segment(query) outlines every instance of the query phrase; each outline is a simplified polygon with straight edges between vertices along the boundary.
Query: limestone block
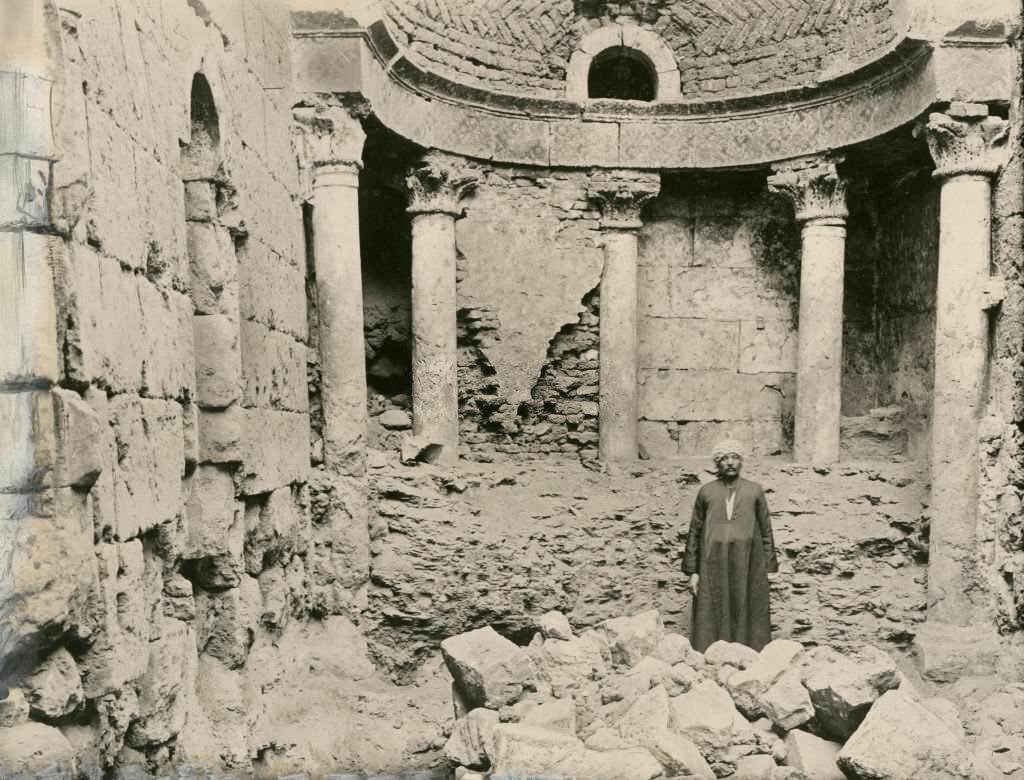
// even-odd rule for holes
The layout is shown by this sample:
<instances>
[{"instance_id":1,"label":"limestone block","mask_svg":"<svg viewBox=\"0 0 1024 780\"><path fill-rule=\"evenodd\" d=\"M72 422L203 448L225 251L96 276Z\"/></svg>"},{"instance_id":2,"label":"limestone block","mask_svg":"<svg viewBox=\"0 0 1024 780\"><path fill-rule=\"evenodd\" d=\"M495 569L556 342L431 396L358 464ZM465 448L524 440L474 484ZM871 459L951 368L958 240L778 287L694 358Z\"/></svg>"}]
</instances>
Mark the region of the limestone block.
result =
<instances>
[{"instance_id":1,"label":"limestone block","mask_svg":"<svg viewBox=\"0 0 1024 780\"><path fill-rule=\"evenodd\" d=\"M652 780L663 775L662 766L649 750L639 747L631 747L627 749L604 751L583 750L572 759L566 767L566 775L571 776L591 778L595 780Z\"/></svg>"},{"instance_id":2,"label":"limestone block","mask_svg":"<svg viewBox=\"0 0 1024 780\"><path fill-rule=\"evenodd\" d=\"M810 733L796 728L786 735L787 757L786 764L802 771L809 777L827 780L842 780L845 776L836 763L842 744L825 740Z\"/></svg>"},{"instance_id":3,"label":"limestone block","mask_svg":"<svg viewBox=\"0 0 1024 780\"><path fill-rule=\"evenodd\" d=\"M239 345L239 326L236 320L224 314L212 314L193 317L193 325L195 342L196 378L196 401L201 407L209 409L222 409L242 398L242 360Z\"/></svg>"},{"instance_id":4,"label":"limestone block","mask_svg":"<svg viewBox=\"0 0 1024 780\"><path fill-rule=\"evenodd\" d=\"M740 323L736 321L697 319L677 317L661 317L657 318L645 318L639 334L638 357L640 367L650 369L687 369L710 370L718 369L735 371L739 361L740 333Z\"/></svg>"},{"instance_id":5,"label":"limestone block","mask_svg":"<svg viewBox=\"0 0 1024 780\"><path fill-rule=\"evenodd\" d=\"M829 648L816 648L809 657L803 682L809 693L818 720L827 732L840 740L846 740L858 727L874 701L884 692L899 685L898 671L893 660L883 651L868 645L855 653L839 653Z\"/></svg>"},{"instance_id":6,"label":"limestone block","mask_svg":"<svg viewBox=\"0 0 1024 780\"><path fill-rule=\"evenodd\" d=\"M4 729L24 723L29 720L30 708L23 689L19 688L9 688L7 692L7 696L0 700L0 729Z\"/></svg>"},{"instance_id":7,"label":"limestone block","mask_svg":"<svg viewBox=\"0 0 1024 780\"><path fill-rule=\"evenodd\" d=\"M499 721L498 711L485 708L475 708L464 716L457 719L453 726L451 735L444 747L445 757L453 763L473 768L485 768L490 765L491 758L494 754L493 732Z\"/></svg>"},{"instance_id":8,"label":"limestone block","mask_svg":"<svg viewBox=\"0 0 1024 780\"><path fill-rule=\"evenodd\" d=\"M65 648L60 647L44 660L27 680L25 692L33 715L46 719L56 720L72 713L83 703L85 698L77 665L73 657Z\"/></svg>"},{"instance_id":9,"label":"limestone block","mask_svg":"<svg viewBox=\"0 0 1024 780\"><path fill-rule=\"evenodd\" d=\"M611 709L622 714L638 698L657 685L670 684L671 676L670 667L664 662L652 657L645 657L638 663L619 674L611 675L600 682L601 699L606 704L619 703Z\"/></svg>"},{"instance_id":10,"label":"limestone block","mask_svg":"<svg viewBox=\"0 0 1024 780\"><path fill-rule=\"evenodd\" d=\"M600 624L597 630L601 633L610 651L613 664L632 666L653 651L664 635L664 629L660 615L657 610L650 610L633 616L626 616L609 619Z\"/></svg>"},{"instance_id":11,"label":"limestone block","mask_svg":"<svg viewBox=\"0 0 1024 780\"><path fill-rule=\"evenodd\" d=\"M182 404L183 453L186 472L192 471L199 461L199 421L200 411L196 403Z\"/></svg>"},{"instance_id":12,"label":"limestone block","mask_svg":"<svg viewBox=\"0 0 1024 780\"><path fill-rule=\"evenodd\" d=\"M600 636L594 631L588 631L571 640L547 639L533 657L542 677L550 683L556 695L575 689L586 681L596 679L607 673L610 663L610 656L607 647Z\"/></svg>"},{"instance_id":13,"label":"limestone block","mask_svg":"<svg viewBox=\"0 0 1024 780\"><path fill-rule=\"evenodd\" d=\"M7 491L16 492L37 490L53 486L56 451L54 405L49 392L42 390L19 392L0 392L0 429L5 432L3 456L0 460L0 483Z\"/></svg>"},{"instance_id":14,"label":"limestone block","mask_svg":"<svg viewBox=\"0 0 1024 780\"><path fill-rule=\"evenodd\" d=\"M664 686L658 685L637 698L618 722L617 727L622 738L630 744L644 744L643 737L650 729L667 729L670 721L670 713L669 696Z\"/></svg>"},{"instance_id":15,"label":"limestone block","mask_svg":"<svg viewBox=\"0 0 1024 780\"><path fill-rule=\"evenodd\" d=\"M234 404L224 409L210 410L200 410L198 425L199 463L239 463L242 458L246 412L241 406Z\"/></svg>"},{"instance_id":16,"label":"limestone block","mask_svg":"<svg viewBox=\"0 0 1024 780\"><path fill-rule=\"evenodd\" d=\"M32 232L1 232L0 237L0 289L3 303L0 307L0 382L35 380L58 381L58 341L56 327L57 321L49 238Z\"/></svg>"},{"instance_id":17,"label":"limestone block","mask_svg":"<svg viewBox=\"0 0 1024 780\"><path fill-rule=\"evenodd\" d=\"M96 546L96 560L98 568L98 584L95 595L90 602L99 626L94 642L78 661L86 698L95 699L119 690L129 681L136 680L145 673L149 659L150 631L145 588L145 564L142 542L136 539L122 544L101 544Z\"/></svg>"},{"instance_id":18,"label":"limestone block","mask_svg":"<svg viewBox=\"0 0 1024 780\"><path fill-rule=\"evenodd\" d=\"M693 265L722 268L754 268L755 258L751 243L752 235L750 220L729 216L697 215L694 221L693 250Z\"/></svg>"},{"instance_id":19,"label":"limestone block","mask_svg":"<svg viewBox=\"0 0 1024 780\"><path fill-rule=\"evenodd\" d=\"M718 267L671 268L668 275L668 287L671 310L678 316L713 319L736 320L754 319L758 317L780 320L790 318L789 301L767 284L759 271L754 269L732 269L726 272Z\"/></svg>"},{"instance_id":20,"label":"limestone block","mask_svg":"<svg viewBox=\"0 0 1024 780\"><path fill-rule=\"evenodd\" d=\"M689 639L679 634L667 632L651 653L654 657L672 666L681 663L685 664L696 669L704 666L705 662L702 655L693 649Z\"/></svg>"},{"instance_id":21,"label":"limestone block","mask_svg":"<svg viewBox=\"0 0 1024 780\"><path fill-rule=\"evenodd\" d=\"M794 729L812 719L815 712L807 691L802 684L800 670L796 668L789 668L781 676L761 697L762 709L778 728L784 730Z\"/></svg>"},{"instance_id":22,"label":"limestone block","mask_svg":"<svg viewBox=\"0 0 1024 780\"><path fill-rule=\"evenodd\" d=\"M92 244L101 246L104 253L134 269L144 269L145 253L140 199L133 195L146 189L136 180L133 153L138 146L121 128L131 126L123 123L120 127L106 112L87 105L89 150L92 172L89 179L92 195L85 206L85 222Z\"/></svg>"},{"instance_id":23,"label":"limestone block","mask_svg":"<svg viewBox=\"0 0 1024 780\"><path fill-rule=\"evenodd\" d=\"M308 410L307 347L289 335L276 332L257 322L242 320L241 325L241 360L243 379L243 404L246 406L304 412Z\"/></svg>"},{"instance_id":24,"label":"limestone block","mask_svg":"<svg viewBox=\"0 0 1024 780\"><path fill-rule=\"evenodd\" d=\"M231 552L231 528L240 522L241 505L236 501L234 480L230 472L219 466L203 464L198 467L192 478L191 492L188 502L188 537L185 558L199 559Z\"/></svg>"},{"instance_id":25,"label":"limestone block","mask_svg":"<svg viewBox=\"0 0 1024 780\"><path fill-rule=\"evenodd\" d=\"M744 320L739 323L739 353L738 368L741 373L792 373L797 371L797 357L798 335L791 319L757 320Z\"/></svg>"},{"instance_id":26,"label":"limestone block","mask_svg":"<svg viewBox=\"0 0 1024 780\"><path fill-rule=\"evenodd\" d=\"M522 723L564 732L575 736L577 732L576 708L573 698L563 698L552 700L537 702L520 702L520 704L529 704L521 718Z\"/></svg>"},{"instance_id":27,"label":"limestone block","mask_svg":"<svg viewBox=\"0 0 1024 780\"><path fill-rule=\"evenodd\" d=\"M244 551L246 572L255 577L264 569L281 561L286 561L291 551L299 551L305 548L308 538L308 531L305 513L301 504L301 495L295 486L287 486L271 492L265 503L254 512L246 512L246 534Z\"/></svg>"},{"instance_id":28,"label":"limestone block","mask_svg":"<svg viewBox=\"0 0 1024 780\"><path fill-rule=\"evenodd\" d=\"M239 313L244 320L253 320L302 341L306 340L308 333L306 282L303 272L261 243L247 244L239 259Z\"/></svg>"},{"instance_id":29,"label":"limestone block","mask_svg":"<svg viewBox=\"0 0 1024 780\"><path fill-rule=\"evenodd\" d=\"M680 453L677 439L673 435L676 430L674 422L640 420L637 425L638 431L638 446L641 458L646 457L651 459L658 460L678 457Z\"/></svg>"},{"instance_id":30,"label":"limestone block","mask_svg":"<svg viewBox=\"0 0 1024 780\"><path fill-rule=\"evenodd\" d=\"M703 678L699 672L695 671L692 667L685 663L678 663L671 667L668 677L665 681L665 684L670 696L675 696L688 691Z\"/></svg>"},{"instance_id":31,"label":"limestone block","mask_svg":"<svg viewBox=\"0 0 1024 780\"><path fill-rule=\"evenodd\" d=\"M736 764L735 780L773 780L776 765L771 756L761 754L741 757Z\"/></svg>"},{"instance_id":32,"label":"limestone block","mask_svg":"<svg viewBox=\"0 0 1024 780\"><path fill-rule=\"evenodd\" d=\"M71 744L57 728L39 723L30 722L7 728L0 728L0 769L7 776L40 777L46 771L62 770L71 775L74 771L75 752Z\"/></svg>"},{"instance_id":33,"label":"limestone block","mask_svg":"<svg viewBox=\"0 0 1024 780\"><path fill-rule=\"evenodd\" d=\"M695 778L702 780L712 780L716 776L695 744L685 737L667 728L654 728L643 733L641 743L665 769L670 777Z\"/></svg>"},{"instance_id":34,"label":"limestone block","mask_svg":"<svg viewBox=\"0 0 1024 780\"><path fill-rule=\"evenodd\" d=\"M657 372L640 371L639 415L654 420L739 420L779 418L786 411L792 408L795 388L794 375L771 373L748 375L722 371L666 370Z\"/></svg>"},{"instance_id":35,"label":"limestone block","mask_svg":"<svg viewBox=\"0 0 1024 780\"><path fill-rule=\"evenodd\" d=\"M685 316L687 312L673 309L669 295L669 286L670 266L658 264L642 264L643 257L638 270L637 311L640 318L638 324L640 334L657 323L657 319Z\"/></svg>"},{"instance_id":36,"label":"limestone block","mask_svg":"<svg viewBox=\"0 0 1024 780\"><path fill-rule=\"evenodd\" d=\"M152 643L147 671L139 681L140 718L134 721L127 735L127 743L136 748L165 743L179 733L184 725L188 703L184 685L186 669L190 656L196 653L195 634L189 626L179 620L163 616L158 639Z\"/></svg>"},{"instance_id":37,"label":"limestone block","mask_svg":"<svg viewBox=\"0 0 1024 780\"><path fill-rule=\"evenodd\" d=\"M604 725L600 725L595 728L591 727L592 733L584 741L585 746L589 749L599 751L621 750L632 746L627 741L622 738L617 729L613 729Z\"/></svg>"},{"instance_id":38,"label":"limestone block","mask_svg":"<svg viewBox=\"0 0 1024 780\"><path fill-rule=\"evenodd\" d=\"M936 715L901 691L897 689L885 692L872 706L864 720L838 754L837 763L848 776L887 777L974 778L973 760L964 743Z\"/></svg>"},{"instance_id":39,"label":"limestone block","mask_svg":"<svg viewBox=\"0 0 1024 780\"><path fill-rule=\"evenodd\" d=\"M181 408L177 403L124 395L115 397L109 401L109 420L114 432L117 451L117 461L114 471L114 494L119 537L123 542L174 518L180 513L181 497L181 482L185 463Z\"/></svg>"},{"instance_id":40,"label":"limestone block","mask_svg":"<svg viewBox=\"0 0 1024 780\"><path fill-rule=\"evenodd\" d=\"M238 311L238 263L231 237L226 228L218 224L198 222L187 222L187 243L190 265L190 290L196 316L217 314L236 315Z\"/></svg>"},{"instance_id":41,"label":"limestone block","mask_svg":"<svg viewBox=\"0 0 1024 780\"><path fill-rule=\"evenodd\" d=\"M253 642L254 633L262 608L262 597L257 580L247 576L242 576L238 586L221 592L207 592L200 589L196 594L196 638L201 653L219 660L229 669L239 669L244 665Z\"/></svg>"},{"instance_id":42,"label":"limestone block","mask_svg":"<svg viewBox=\"0 0 1024 780\"><path fill-rule=\"evenodd\" d=\"M743 644L719 640L708 647L704 654L705 661L711 666L730 665L742 670L747 668L757 663L759 656L758 652Z\"/></svg>"},{"instance_id":43,"label":"limestone block","mask_svg":"<svg viewBox=\"0 0 1024 780\"><path fill-rule=\"evenodd\" d=\"M448 669L467 701L474 706L498 707L515 702L522 694L524 685L535 676L532 664L526 651L498 634L490 626L447 638L441 644L441 650Z\"/></svg>"},{"instance_id":44,"label":"limestone block","mask_svg":"<svg viewBox=\"0 0 1024 780\"><path fill-rule=\"evenodd\" d=\"M570 641L575 638L568 619L564 614L556 610L552 610L543 614L538 620L538 624L540 631L544 638Z\"/></svg>"},{"instance_id":45,"label":"limestone block","mask_svg":"<svg viewBox=\"0 0 1024 780\"><path fill-rule=\"evenodd\" d=\"M309 471L309 419L307 414L261 409L246 409L242 455L241 492L246 495L262 493L296 482L304 481Z\"/></svg>"},{"instance_id":46,"label":"limestone block","mask_svg":"<svg viewBox=\"0 0 1024 780\"><path fill-rule=\"evenodd\" d=\"M735 744L743 742L755 743L756 739L747 722L736 708L726 690L712 680L706 680L692 687L687 693L670 698L671 712L671 729L694 742L707 760L720 756L725 749Z\"/></svg>"},{"instance_id":47,"label":"limestone block","mask_svg":"<svg viewBox=\"0 0 1024 780\"><path fill-rule=\"evenodd\" d=\"M177 289L188 289L190 278L187 253L186 224L182 219L181 208L181 179L177 164L178 154L174 154L173 170L166 162L162 162L151 154L143 152L135 156L137 176L148 183L141 191L141 210L143 218L146 254L145 258L147 273L150 279L164 287L173 286Z\"/></svg>"},{"instance_id":48,"label":"limestone block","mask_svg":"<svg viewBox=\"0 0 1024 780\"><path fill-rule=\"evenodd\" d=\"M200 222L211 222L217 218L217 210L214 184L206 180L196 180L184 182L185 210L186 220Z\"/></svg>"},{"instance_id":49,"label":"limestone block","mask_svg":"<svg viewBox=\"0 0 1024 780\"><path fill-rule=\"evenodd\" d=\"M409 430L412 426L412 421L408 413L402 410L396 409L390 409L379 415L376 419L382 426L390 430Z\"/></svg>"},{"instance_id":50,"label":"limestone block","mask_svg":"<svg viewBox=\"0 0 1024 780\"><path fill-rule=\"evenodd\" d=\"M614 123L568 121L554 121L547 124L550 129L550 165L587 166L598 164L618 165L618 131Z\"/></svg>"},{"instance_id":51,"label":"limestone block","mask_svg":"<svg viewBox=\"0 0 1024 780\"><path fill-rule=\"evenodd\" d=\"M804 651L800 643L789 640L773 640L758 653L757 658L744 669L730 676L726 685L738 708L748 717L757 717L763 713L762 697L799 658Z\"/></svg>"},{"instance_id":52,"label":"limestone block","mask_svg":"<svg viewBox=\"0 0 1024 780\"><path fill-rule=\"evenodd\" d=\"M60 486L73 486L80 489L90 488L103 468L102 435L101 420L93 408L76 393L56 387L52 392L58 445L58 459L56 484Z\"/></svg>"}]
</instances>

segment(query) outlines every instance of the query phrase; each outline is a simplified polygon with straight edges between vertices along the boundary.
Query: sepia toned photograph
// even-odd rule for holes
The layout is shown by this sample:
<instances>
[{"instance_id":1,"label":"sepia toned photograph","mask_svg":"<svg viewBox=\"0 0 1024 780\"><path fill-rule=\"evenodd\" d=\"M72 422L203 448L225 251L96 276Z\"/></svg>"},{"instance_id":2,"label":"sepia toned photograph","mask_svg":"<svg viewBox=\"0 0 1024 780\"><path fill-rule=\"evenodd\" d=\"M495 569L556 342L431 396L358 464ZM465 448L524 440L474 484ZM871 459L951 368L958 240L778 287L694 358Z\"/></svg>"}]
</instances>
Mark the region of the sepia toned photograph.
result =
<instances>
[{"instance_id":1,"label":"sepia toned photograph","mask_svg":"<svg viewBox=\"0 0 1024 780\"><path fill-rule=\"evenodd\" d=\"M1024 0L0 0L0 780L1024 780Z\"/></svg>"}]
</instances>

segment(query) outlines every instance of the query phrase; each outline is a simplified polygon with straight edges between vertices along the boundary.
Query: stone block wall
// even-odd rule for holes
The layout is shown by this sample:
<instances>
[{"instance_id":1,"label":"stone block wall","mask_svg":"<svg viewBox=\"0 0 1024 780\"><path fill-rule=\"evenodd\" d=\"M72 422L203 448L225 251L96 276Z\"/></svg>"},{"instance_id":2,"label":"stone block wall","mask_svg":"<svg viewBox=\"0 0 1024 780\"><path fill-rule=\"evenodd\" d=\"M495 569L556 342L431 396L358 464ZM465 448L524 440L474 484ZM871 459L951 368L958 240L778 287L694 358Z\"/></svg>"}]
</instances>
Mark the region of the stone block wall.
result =
<instances>
[{"instance_id":1,"label":"stone block wall","mask_svg":"<svg viewBox=\"0 0 1024 780\"><path fill-rule=\"evenodd\" d=\"M715 440L724 436L742 441L751 453L764 454L789 450L794 399L797 339L795 318L799 257L797 229L784 205L764 192L763 181L753 178L693 180L663 177L663 192L650 209L640 234L639 409L641 446L652 459L709 454Z\"/></svg>"}]
</instances>

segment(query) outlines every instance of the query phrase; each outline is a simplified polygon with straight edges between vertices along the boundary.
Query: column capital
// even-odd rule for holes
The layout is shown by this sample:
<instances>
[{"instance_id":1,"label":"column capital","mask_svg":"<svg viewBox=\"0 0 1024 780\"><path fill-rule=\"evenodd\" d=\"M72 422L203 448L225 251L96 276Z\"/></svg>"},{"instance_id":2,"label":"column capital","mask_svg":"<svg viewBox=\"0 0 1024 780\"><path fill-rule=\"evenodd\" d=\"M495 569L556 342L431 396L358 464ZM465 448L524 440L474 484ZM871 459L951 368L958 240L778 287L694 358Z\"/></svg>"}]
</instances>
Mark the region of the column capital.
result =
<instances>
[{"instance_id":1,"label":"column capital","mask_svg":"<svg viewBox=\"0 0 1024 780\"><path fill-rule=\"evenodd\" d=\"M293 109L292 140L299 168L307 191L328 181L339 186L357 186L357 182L350 183L352 173L357 173L361 166L361 158L366 135L358 118L342 106L304 106ZM340 173L349 174L345 178Z\"/></svg>"},{"instance_id":2,"label":"column capital","mask_svg":"<svg viewBox=\"0 0 1024 780\"><path fill-rule=\"evenodd\" d=\"M427 153L419 163L410 168L406 177L406 186L409 193L409 204L406 211L413 214L434 213L442 213L457 217L463 216L462 198L474 190L479 182L478 173L470 167L460 158L440 153Z\"/></svg>"},{"instance_id":3,"label":"column capital","mask_svg":"<svg viewBox=\"0 0 1024 780\"><path fill-rule=\"evenodd\" d=\"M988 115L986 106L978 104L961 104L953 103L947 113L931 113L927 122L919 131L923 131L932 157L936 165L933 175L939 177L962 175L995 176L1006 160L1008 151L1007 143L1009 124L1002 118Z\"/></svg>"},{"instance_id":4,"label":"column capital","mask_svg":"<svg viewBox=\"0 0 1024 780\"><path fill-rule=\"evenodd\" d=\"M803 223L813 220L827 220L844 221L848 216L846 198L847 182L837 171L837 166L845 158L837 155L820 155L794 159L773 165L773 173L767 180L769 191L786 196L794 205L796 221Z\"/></svg>"},{"instance_id":5,"label":"column capital","mask_svg":"<svg viewBox=\"0 0 1024 780\"><path fill-rule=\"evenodd\" d=\"M598 201L601 214L601 227L606 229L621 230L635 230L643 226L640 215L644 204L660 193L660 174L628 170L609 170L592 173L588 185L588 198Z\"/></svg>"}]
</instances>

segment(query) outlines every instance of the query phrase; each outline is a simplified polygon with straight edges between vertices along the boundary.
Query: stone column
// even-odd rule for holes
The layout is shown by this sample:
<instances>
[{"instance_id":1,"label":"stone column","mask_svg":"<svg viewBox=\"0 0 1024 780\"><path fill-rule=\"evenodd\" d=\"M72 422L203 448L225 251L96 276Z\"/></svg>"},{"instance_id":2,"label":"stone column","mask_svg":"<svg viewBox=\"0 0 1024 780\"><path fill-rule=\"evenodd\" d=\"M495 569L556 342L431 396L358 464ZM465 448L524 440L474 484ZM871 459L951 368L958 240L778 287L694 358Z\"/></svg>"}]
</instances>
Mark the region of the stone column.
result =
<instances>
[{"instance_id":1,"label":"stone column","mask_svg":"<svg viewBox=\"0 0 1024 780\"><path fill-rule=\"evenodd\" d=\"M303 146L300 158L305 157L310 167L313 214L314 256L319 324L318 341L321 373L321 399L324 420L323 453L325 469L335 473L360 474L364 472L367 417L367 397L358 196L360 161L365 135L358 122L341 108L295 115Z\"/></svg>"},{"instance_id":2,"label":"stone column","mask_svg":"<svg viewBox=\"0 0 1024 780\"><path fill-rule=\"evenodd\" d=\"M459 159L431 153L422 163L410 171L406 181L411 196L408 212L412 214L412 347L413 432L416 437L441 447L436 460L451 463L458 458L458 403L456 324L456 261L455 220L463 215L461 199L476 186L477 178Z\"/></svg>"},{"instance_id":3,"label":"stone column","mask_svg":"<svg viewBox=\"0 0 1024 780\"><path fill-rule=\"evenodd\" d=\"M1007 121L988 115L987 106L953 103L946 114L932 113L924 130L936 168L934 175L941 180L939 252L936 303L933 408L931 439L931 518L928 576L928 621L963 626L975 621L984 604L972 602L972 596L982 594L984 586L977 568L980 556L976 528L978 509L978 432L985 401L988 355L989 321L986 313L991 254L991 183L1006 155Z\"/></svg>"},{"instance_id":4,"label":"stone column","mask_svg":"<svg viewBox=\"0 0 1024 780\"><path fill-rule=\"evenodd\" d=\"M845 181L836 173L836 165L842 159L818 157L795 160L778 166L768 180L769 190L785 195L793 202L802 240L799 315L797 383L794 435L794 457L799 462L827 464L839 460L841 396L843 299L847 208Z\"/></svg>"},{"instance_id":5,"label":"stone column","mask_svg":"<svg viewBox=\"0 0 1024 780\"><path fill-rule=\"evenodd\" d=\"M589 188L589 196L600 204L602 237L605 260L600 287L599 442L601 458L607 461L635 459L638 455L637 416L637 330L638 324L637 293L638 231L642 224L640 217L642 206L660 191L660 175L627 171L611 171L593 175Z\"/></svg>"}]
</instances>

